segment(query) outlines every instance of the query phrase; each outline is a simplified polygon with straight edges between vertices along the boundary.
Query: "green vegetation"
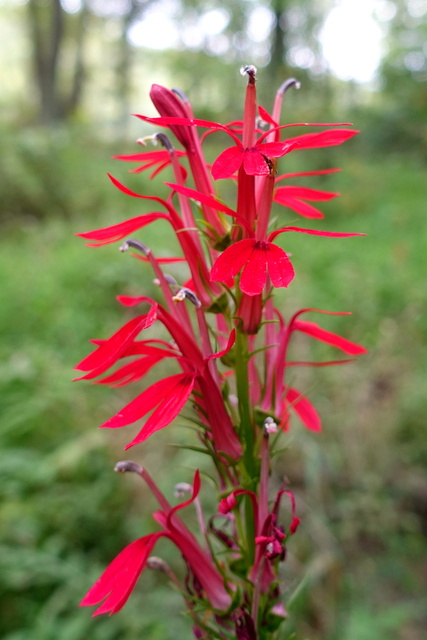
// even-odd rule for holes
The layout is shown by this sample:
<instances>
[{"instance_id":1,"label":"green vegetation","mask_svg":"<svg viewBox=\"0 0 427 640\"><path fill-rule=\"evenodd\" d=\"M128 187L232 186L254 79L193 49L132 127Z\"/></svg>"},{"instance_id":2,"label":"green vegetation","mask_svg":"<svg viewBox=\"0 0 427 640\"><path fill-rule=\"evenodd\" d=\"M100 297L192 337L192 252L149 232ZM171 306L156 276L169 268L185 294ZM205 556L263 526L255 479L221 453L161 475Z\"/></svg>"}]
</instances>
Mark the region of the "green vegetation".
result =
<instances>
[{"instance_id":1,"label":"green vegetation","mask_svg":"<svg viewBox=\"0 0 427 640\"><path fill-rule=\"evenodd\" d=\"M147 571L123 612L109 619L90 619L88 611L76 608L80 598L105 566L127 542L153 529L150 513L156 507L136 479L114 475L111 471L128 436L95 428L125 402L127 390L113 391L71 380L73 365L87 353L87 339L109 336L122 322L126 313L113 299L118 294L145 291L152 277L147 266L119 253L115 245L90 250L73 233L110 224L147 210L147 205L118 194L103 175L107 170L124 179L126 168L108 159L112 152L124 152L123 147L113 149L65 128L50 137L39 131L5 139L3 199L5 205L1 238L0 267L3 303L0 308L1 347L0 448L0 591L2 603L0 634L5 640L116 640L189 638L189 623L179 616L180 600L166 585L166 576ZM343 193L343 197L325 207L326 221L321 228L368 233L368 237L339 240L287 234L280 242L292 254L299 281L282 295L285 316L303 306L355 312L351 322L345 317L322 318L325 326L367 346L371 354L353 365L295 372L299 388L308 389L325 422L323 435L306 434L296 420L285 439L288 447L276 464L276 479L289 476L304 521L294 541L283 575L290 597L288 634L294 629L299 640L423 640L425 625L425 534L427 527L425 397L427 326L425 306L426 241L424 175L422 164L413 157L365 158L355 145L337 153L337 163L346 169L321 183ZM189 479L189 453L167 446L166 441L182 444L188 438L186 430L177 426L155 435L147 445L131 451L131 456L150 470L170 496L175 482ZM166 239L167 227L160 224L139 235L162 254L174 253L176 247ZM331 350L301 339L295 359L331 359ZM141 192L154 191L144 178L132 176L125 181ZM320 161L313 151L291 161L309 167ZM155 551L184 571L166 543Z\"/></svg>"}]
</instances>

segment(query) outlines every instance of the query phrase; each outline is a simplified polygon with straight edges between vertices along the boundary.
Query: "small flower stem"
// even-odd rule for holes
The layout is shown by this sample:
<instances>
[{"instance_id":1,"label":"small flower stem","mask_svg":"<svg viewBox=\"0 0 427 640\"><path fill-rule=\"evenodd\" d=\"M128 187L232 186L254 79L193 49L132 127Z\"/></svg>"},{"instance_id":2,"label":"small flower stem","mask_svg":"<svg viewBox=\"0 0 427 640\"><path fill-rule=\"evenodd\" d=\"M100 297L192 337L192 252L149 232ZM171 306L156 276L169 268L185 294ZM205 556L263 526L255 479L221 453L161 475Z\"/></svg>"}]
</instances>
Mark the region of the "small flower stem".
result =
<instances>
[{"instance_id":1,"label":"small flower stem","mask_svg":"<svg viewBox=\"0 0 427 640\"><path fill-rule=\"evenodd\" d=\"M260 563L255 581L252 604L251 612L251 616L253 620L255 627L256 632L258 628L258 618L259 604L261 585L261 579L262 573L264 566L265 558L262 558Z\"/></svg>"},{"instance_id":2,"label":"small flower stem","mask_svg":"<svg viewBox=\"0 0 427 640\"><path fill-rule=\"evenodd\" d=\"M240 428L241 438L244 444L243 462L246 474L245 484L250 491L256 483L256 467L254 454L255 442L251 411L249 388L248 363L248 337L238 330L236 333L236 341L235 346L236 354L235 361L236 363L235 368L238 403L240 419Z\"/></svg>"},{"instance_id":3,"label":"small flower stem","mask_svg":"<svg viewBox=\"0 0 427 640\"><path fill-rule=\"evenodd\" d=\"M269 469L270 460L269 453L269 434L264 432L261 447L261 466L259 494L259 531L256 535L260 535L264 523L268 515L268 491Z\"/></svg>"}]
</instances>

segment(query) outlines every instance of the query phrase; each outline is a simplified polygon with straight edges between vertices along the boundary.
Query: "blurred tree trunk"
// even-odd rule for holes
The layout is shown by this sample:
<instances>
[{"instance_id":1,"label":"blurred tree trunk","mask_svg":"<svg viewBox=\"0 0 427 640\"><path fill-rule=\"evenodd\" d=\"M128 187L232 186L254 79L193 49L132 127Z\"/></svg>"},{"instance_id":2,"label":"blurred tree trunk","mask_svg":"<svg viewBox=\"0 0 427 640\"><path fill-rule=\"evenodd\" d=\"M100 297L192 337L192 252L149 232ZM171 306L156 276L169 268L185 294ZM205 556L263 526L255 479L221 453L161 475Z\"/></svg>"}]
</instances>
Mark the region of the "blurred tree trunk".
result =
<instances>
[{"instance_id":1,"label":"blurred tree trunk","mask_svg":"<svg viewBox=\"0 0 427 640\"><path fill-rule=\"evenodd\" d=\"M285 30L285 14L289 3L285 0L272 0L271 4L271 8L275 16L275 23L271 37L271 58L268 66L268 70L271 78L277 82L284 76L287 68L286 63L286 56L288 48L288 43L287 34Z\"/></svg>"},{"instance_id":2,"label":"blurred tree trunk","mask_svg":"<svg viewBox=\"0 0 427 640\"><path fill-rule=\"evenodd\" d=\"M70 52L65 51L66 33L65 29L67 15L62 8L60 0L28 0L28 15L33 55L33 75L38 93L39 101L39 111L38 118L43 124L48 124L65 119L76 110L81 100L84 78L84 44L86 31L84 27L87 16L85 2L80 12L74 19L78 24L73 36L74 46L74 58L73 73L67 79L62 72L60 63L62 57Z\"/></svg>"},{"instance_id":3,"label":"blurred tree trunk","mask_svg":"<svg viewBox=\"0 0 427 640\"><path fill-rule=\"evenodd\" d=\"M117 76L116 83L118 103L118 126L120 134L125 138L130 120L129 115L131 110L130 103L130 99L132 87L132 76L133 48L128 38L128 29L138 15L140 15L140 6L135 0L131 0L129 10L123 15L121 23L121 33L119 42L118 61L116 68Z\"/></svg>"}]
</instances>

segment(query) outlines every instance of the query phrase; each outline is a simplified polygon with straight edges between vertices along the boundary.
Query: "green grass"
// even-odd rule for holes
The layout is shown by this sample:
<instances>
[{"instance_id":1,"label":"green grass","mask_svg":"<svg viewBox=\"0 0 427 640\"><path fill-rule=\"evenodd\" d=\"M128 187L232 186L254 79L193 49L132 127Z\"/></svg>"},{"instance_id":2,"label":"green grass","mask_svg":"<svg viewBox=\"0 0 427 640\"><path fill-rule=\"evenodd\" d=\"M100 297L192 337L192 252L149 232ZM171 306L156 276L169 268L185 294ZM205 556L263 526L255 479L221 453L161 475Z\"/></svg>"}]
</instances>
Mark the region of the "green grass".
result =
<instances>
[{"instance_id":1,"label":"green grass","mask_svg":"<svg viewBox=\"0 0 427 640\"><path fill-rule=\"evenodd\" d=\"M290 546L292 551L284 569L284 580L291 599L288 632L303 640L374 640L384 637L395 640L423 640L425 624L425 546L421 532L427 527L425 487L427 458L425 381L427 323L425 305L426 242L424 170L415 160L390 158L365 161L357 156L345 161L346 171L321 184L343 192L342 198L325 206L326 218L317 228L368 233L366 238L333 239L287 234L278 241L291 254L298 276L288 291L279 295L286 316L302 306L354 311L354 316L311 318L368 347L370 354L349 366L295 373L300 388L310 390L310 397L322 413L324 434L312 436L295 423L288 439L289 447L273 469L277 480L287 474L297 493L303 525ZM190 637L189 623L180 616L180 598L167 588L163 577L147 571L123 612L109 619L91 619L89 610L78 610L77 603L101 570L127 542L152 530L151 512L154 507L145 489L133 479L110 472L130 435L95 429L130 397L127 390L112 391L72 380L72 366L88 353L88 339L108 336L129 316L113 299L118 293L156 294L149 268L111 246L90 250L72 233L110 224L150 209L115 191L95 168L102 152L89 150L80 167L73 159L73 186L67 196L67 214L10 218L2 228L0 262L2 301L0 312L1 347L0 452L0 591L4 609L0 631L5 640L139 639L162 640ZM172 428L154 436L147 445L131 454L146 465L169 495L176 481L190 479L193 460L188 453L168 449L167 441L184 442L187 432ZM176 245L163 222L139 235L159 253L176 253ZM295 354L331 359L331 350L303 339L295 346ZM166 544L156 551L182 571L178 558ZM104 166L123 179L124 169L106 161ZM127 182L140 191L154 192L135 178ZM281 210L281 220L295 220Z\"/></svg>"}]
</instances>

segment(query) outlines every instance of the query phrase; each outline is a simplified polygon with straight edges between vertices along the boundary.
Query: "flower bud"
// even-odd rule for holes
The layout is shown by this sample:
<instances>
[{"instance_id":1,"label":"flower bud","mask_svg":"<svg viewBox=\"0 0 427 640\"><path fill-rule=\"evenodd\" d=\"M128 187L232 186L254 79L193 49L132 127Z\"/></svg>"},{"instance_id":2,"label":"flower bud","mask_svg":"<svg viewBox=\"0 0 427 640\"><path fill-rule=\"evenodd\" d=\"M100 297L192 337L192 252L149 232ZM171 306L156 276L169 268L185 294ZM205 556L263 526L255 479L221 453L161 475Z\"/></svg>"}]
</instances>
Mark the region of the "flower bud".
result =
<instances>
[{"instance_id":1,"label":"flower bud","mask_svg":"<svg viewBox=\"0 0 427 640\"><path fill-rule=\"evenodd\" d=\"M186 111L183 105L177 96L173 92L166 88L157 84L153 84L150 93L150 97L159 114L164 117L174 117L187 118L188 116ZM192 145L192 137L189 128L186 126L174 125L169 125L170 129L185 148Z\"/></svg>"}]
</instances>

